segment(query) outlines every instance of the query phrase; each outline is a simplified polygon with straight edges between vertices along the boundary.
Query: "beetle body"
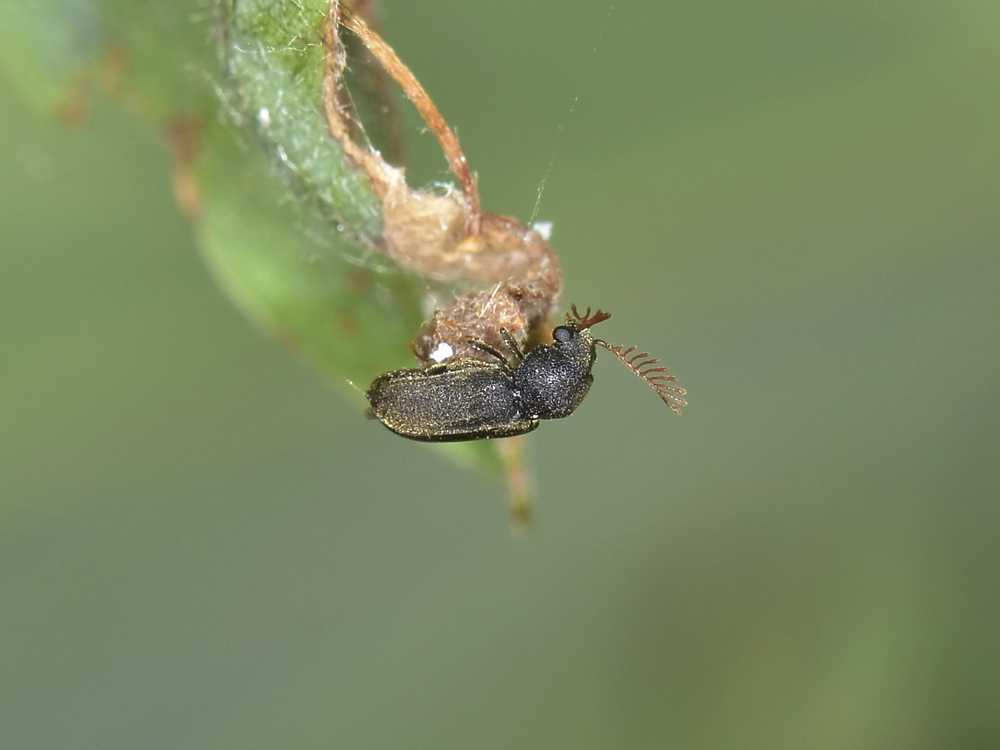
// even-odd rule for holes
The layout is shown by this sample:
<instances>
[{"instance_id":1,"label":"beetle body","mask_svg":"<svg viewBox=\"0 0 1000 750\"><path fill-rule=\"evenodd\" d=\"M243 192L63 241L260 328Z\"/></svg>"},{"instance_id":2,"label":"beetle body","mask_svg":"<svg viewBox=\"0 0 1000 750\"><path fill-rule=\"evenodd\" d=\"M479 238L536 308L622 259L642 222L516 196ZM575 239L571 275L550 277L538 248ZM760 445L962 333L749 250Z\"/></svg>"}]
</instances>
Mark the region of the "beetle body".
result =
<instances>
[{"instance_id":1,"label":"beetle body","mask_svg":"<svg viewBox=\"0 0 1000 750\"><path fill-rule=\"evenodd\" d=\"M416 440L443 442L514 436L529 432L538 426L538 420L526 417L521 407L510 368L497 364L467 359L448 364L435 365L425 369L398 370L384 374L375 380L367 394L373 416L395 433Z\"/></svg>"},{"instance_id":2,"label":"beetle body","mask_svg":"<svg viewBox=\"0 0 1000 750\"><path fill-rule=\"evenodd\" d=\"M394 432L410 439L438 442L510 437L533 431L542 419L553 419L568 416L580 405L592 382L591 369L596 358L595 342L583 324L570 322L553 330L553 344L536 347L523 355L506 331L502 332L511 352L513 365L504 354L482 342L473 342L476 347L492 355L496 362L462 359L421 369L399 370L387 373L376 379L367 393L372 415Z\"/></svg>"}]
</instances>

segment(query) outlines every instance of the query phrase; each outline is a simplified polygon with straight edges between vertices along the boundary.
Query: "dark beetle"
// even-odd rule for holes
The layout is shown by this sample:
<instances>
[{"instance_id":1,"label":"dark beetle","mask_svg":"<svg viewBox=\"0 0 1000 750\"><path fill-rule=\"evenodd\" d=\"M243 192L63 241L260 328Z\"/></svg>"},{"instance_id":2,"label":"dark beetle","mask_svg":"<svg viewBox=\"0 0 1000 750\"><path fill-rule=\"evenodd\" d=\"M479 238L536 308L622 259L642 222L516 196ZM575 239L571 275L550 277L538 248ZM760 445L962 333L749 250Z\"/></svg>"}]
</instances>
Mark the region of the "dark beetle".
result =
<instances>
[{"instance_id":1,"label":"dark beetle","mask_svg":"<svg viewBox=\"0 0 1000 750\"><path fill-rule=\"evenodd\" d=\"M683 395L684 391L666 383L677 379L665 375L666 367L653 368L656 360L639 361L649 355L628 356L634 349L624 351L593 338L588 331L591 326L611 316L602 312L580 316L573 305L574 320L567 315L566 324L553 329L553 344L537 346L524 355L508 331L501 331L514 362L486 342L473 340L472 345L494 357L496 362L462 359L421 369L396 370L377 377L367 393L371 415L397 434L415 440L443 442L508 437L527 433L538 427L539 420L567 417L581 404L593 381L591 372L596 356L596 343L604 346L653 386L668 405L676 411L686 403L675 394Z\"/></svg>"},{"instance_id":2,"label":"dark beetle","mask_svg":"<svg viewBox=\"0 0 1000 750\"><path fill-rule=\"evenodd\" d=\"M600 311L593 319L584 317L555 328L552 345L539 345L524 355L507 330L501 331L514 362L484 341L472 341L473 346L492 355L496 362L461 359L420 369L399 370L384 374L375 380L367 394L373 416L399 435L422 441L456 441L508 437L529 432L538 427L539 420L566 417L580 405L593 380L591 370L596 357L595 343L587 328L605 317Z\"/></svg>"}]
</instances>

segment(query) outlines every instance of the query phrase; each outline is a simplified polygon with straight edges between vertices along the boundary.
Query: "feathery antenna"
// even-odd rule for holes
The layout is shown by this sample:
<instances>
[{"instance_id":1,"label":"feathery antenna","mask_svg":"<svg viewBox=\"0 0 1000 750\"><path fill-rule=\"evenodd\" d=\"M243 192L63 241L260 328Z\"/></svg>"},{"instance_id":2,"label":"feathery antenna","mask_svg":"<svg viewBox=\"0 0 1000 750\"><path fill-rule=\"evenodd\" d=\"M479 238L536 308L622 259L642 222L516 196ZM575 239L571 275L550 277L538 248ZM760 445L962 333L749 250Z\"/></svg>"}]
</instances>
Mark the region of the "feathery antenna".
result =
<instances>
[{"instance_id":1,"label":"feathery antenna","mask_svg":"<svg viewBox=\"0 0 1000 750\"><path fill-rule=\"evenodd\" d=\"M625 348L620 345L612 345L600 339L593 339L594 343L600 345L617 356L629 369L649 384L669 408L677 414L681 414L682 407L687 406L687 401L682 397L686 394L686 390L672 384L678 381L676 377L667 374L668 368L659 364L659 359L650 357L648 352L636 352L636 347L632 346ZM571 307L572 318L570 313L566 313L566 322L578 330L583 331L602 321L609 319L611 315L598 309L593 315L589 306L582 316L574 303Z\"/></svg>"},{"instance_id":2,"label":"feathery antenna","mask_svg":"<svg viewBox=\"0 0 1000 750\"><path fill-rule=\"evenodd\" d=\"M571 305L572 314L576 319L575 321L571 319L570 314L567 313L566 318L567 324L573 325L579 330L585 330L598 323L608 319L612 316L608 313L599 310L591 316L591 309L589 306L583 316L580 315L575 304Z\"/></svg>"},{"instance_id":3,"label":"feathery antenna","mask_svg":"<svg viewBox=\"0 0 1000 750\"><path fill-rule=\"evenodd\" d=\"M668 368L664 366L656 366L660 361L655 358L651 358L648 352L633 353L637 347L631 346L623 350L621 345L613 346L602 340L594 341L613 353L631 370L650 385L669 408L677 414L681 414L681 407L686 406L688 402L682 398L687 392L682 388L671 384L677 381L676 376L667 375Z\"/></svg>"}]
</instances>

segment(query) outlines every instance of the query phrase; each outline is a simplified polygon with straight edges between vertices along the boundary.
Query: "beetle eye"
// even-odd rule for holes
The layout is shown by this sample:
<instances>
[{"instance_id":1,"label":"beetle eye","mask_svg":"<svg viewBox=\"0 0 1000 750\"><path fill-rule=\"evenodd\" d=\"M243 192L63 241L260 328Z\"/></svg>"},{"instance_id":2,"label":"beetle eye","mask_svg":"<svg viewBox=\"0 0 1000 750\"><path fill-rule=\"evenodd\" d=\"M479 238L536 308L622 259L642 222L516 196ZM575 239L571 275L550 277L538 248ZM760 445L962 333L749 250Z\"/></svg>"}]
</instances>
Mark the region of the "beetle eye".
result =
<instances>
[{"instance_id":1,"label":"beetle eye","mask_svg":"<svg viewBox=\"0 0 1000 750\"><path fill-rule=\"evenodd\" d=\"M565 343L571 340L575 333L573 329L565 326L559 326L553 330L553 338L558 342Z\"/></svg>"}]
</instances>

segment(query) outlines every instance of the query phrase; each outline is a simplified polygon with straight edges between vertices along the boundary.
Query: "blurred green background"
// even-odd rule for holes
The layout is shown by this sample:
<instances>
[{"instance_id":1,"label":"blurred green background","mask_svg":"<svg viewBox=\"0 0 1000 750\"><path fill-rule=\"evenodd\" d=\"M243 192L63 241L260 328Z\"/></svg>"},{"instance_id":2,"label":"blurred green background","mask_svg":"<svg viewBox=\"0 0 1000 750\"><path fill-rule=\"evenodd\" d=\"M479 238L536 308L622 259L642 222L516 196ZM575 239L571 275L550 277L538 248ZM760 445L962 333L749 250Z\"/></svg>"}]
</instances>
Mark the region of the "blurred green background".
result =
<instances>
[{"instance_id":1,"label":"blurred green background","mask_svg":"<svg viewBox=\"0 0 1000 750\"><path fill-rule=\"evenodd\" d=\"M545 424L531 439L539 507L537 528L521 539L509 532L503 488L379 427L239 316L214 285L172 197L164 142L117 103L97 98L86 127L71 130L29 108L0 81L0 322L0 748L983 748L1000 746L1000 508L1000 92L1000 4L989 2L681 2L384 0L386 35L459 131L490 211L530 217L540 182L552 163L538 218L552 220L567 279L566 301L613 311L600 335L654 351L689 390L691 406L679 419L606 354L587 402L571 419ZM434 143L415 134L417 182L447 178Z\"/></svg>"}]
</instances>

